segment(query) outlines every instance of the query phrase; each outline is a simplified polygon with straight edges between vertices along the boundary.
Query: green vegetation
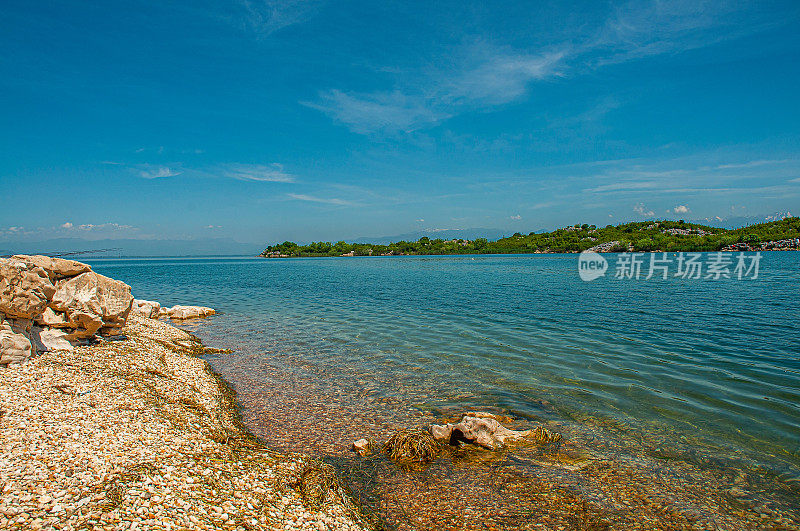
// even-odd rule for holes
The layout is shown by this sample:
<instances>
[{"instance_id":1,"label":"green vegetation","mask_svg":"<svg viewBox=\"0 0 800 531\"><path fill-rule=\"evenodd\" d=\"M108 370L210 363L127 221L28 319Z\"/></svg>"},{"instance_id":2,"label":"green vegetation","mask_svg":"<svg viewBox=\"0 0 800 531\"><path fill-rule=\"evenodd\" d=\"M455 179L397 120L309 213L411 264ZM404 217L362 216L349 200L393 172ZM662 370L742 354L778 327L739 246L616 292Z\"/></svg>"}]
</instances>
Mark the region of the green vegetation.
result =
<instances>
[{"instance_id":1,"label":"green vegetation","mask_svg":"<svg viewBox=\"0 0 800 531\"><path fill-rule=\"evenodd\" d=\"M658 221L636 222L599 228L594 225L578 224L546 233L516 234L491 242L484 238L472 240L448 240L421 238L417 241L400 241L388 245L317 242L305 246L289 242L267 247L262 256L299 257L352 255L357 256L398 255L493 254L513 254L543 252L561 253L578 252L599 246L601 252L608 252L632 250L641 252L658 251L715 251L726 249L754 250L771 248L769 242L800 238L800 218L794 217L777 221L759 224L731 230L678 221ZM796 242L788 246L798 248Z\"/></svg>"}]
</instances>

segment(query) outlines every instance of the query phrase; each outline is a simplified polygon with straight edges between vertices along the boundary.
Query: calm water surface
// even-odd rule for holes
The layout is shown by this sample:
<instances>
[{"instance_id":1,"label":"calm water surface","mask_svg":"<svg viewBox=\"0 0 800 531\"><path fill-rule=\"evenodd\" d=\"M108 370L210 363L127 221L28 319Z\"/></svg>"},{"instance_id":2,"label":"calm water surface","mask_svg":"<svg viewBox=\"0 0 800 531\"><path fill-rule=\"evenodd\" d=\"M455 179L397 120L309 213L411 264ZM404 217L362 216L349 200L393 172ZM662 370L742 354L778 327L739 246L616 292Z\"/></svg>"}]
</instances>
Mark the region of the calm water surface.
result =
<instances>
[{"instance_id":1,"label":"calm water surface","mask_svg":"<svg viewBox=\"0 0 800 531\"><path fill-rule=\"evenodd\" d=\"M714 454L750 461L788 479L800 475L800 253L765 253L758 279L716 281L683 279L620 280L608 277L585 283L577 276L577 255L405 257L264 260L248 258L93 260L94 270L130 284L137 298L158 300L163 304L203 304L224 312L194 329L209 343L236 348L234 355L209 360L236 386L253 422L267 414L281 378L292 383L299 396L305 388L337 401L345 412L350 403L401 425L415 415L425 418L478 408L505 412L518 419L559 422L567 426L598 418L645 433L681 438Z\"/></svg>"}]
</instances>

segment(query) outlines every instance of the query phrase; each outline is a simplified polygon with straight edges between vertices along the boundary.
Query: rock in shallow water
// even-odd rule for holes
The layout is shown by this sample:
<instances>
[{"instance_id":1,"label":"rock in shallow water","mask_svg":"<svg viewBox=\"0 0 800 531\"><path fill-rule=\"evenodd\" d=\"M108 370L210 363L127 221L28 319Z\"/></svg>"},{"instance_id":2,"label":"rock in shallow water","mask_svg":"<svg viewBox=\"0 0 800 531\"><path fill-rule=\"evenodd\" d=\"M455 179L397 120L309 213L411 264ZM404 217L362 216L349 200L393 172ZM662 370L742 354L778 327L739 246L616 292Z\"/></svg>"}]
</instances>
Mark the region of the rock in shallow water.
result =
<instances>
[{"instance_id":1,"label":"rock in shallow water","mask_svg":"<svg viewBox=\"0 0 800 531\"><path fill-rule=\"evenodd\" d=\"M207 317L205 316L215 315L216 311L212 308L200 306L189 306L177 305L170 308L162 309L159 315L168 317L172 319L178 319L180 320Z\"/></svg>"},{"instance_id":2,"label":"rock in shallow water","mask_svg":"<svg viewBox=\"0 0 800 531\"><path fill-rule=\"evenodd\" d=\"M371 446L370 442L366 439L363 438L353 442L351 449L358 454L363 457L371 453Z\"/></svg>"},{"instance_id":3,"label":"rock in shallow water","mask_svg":"<svg viewBox=\"0 0 800 531\"><path fill-rule=\"evenodd\" d=\"M152 318L158 318L161 308L161 304L155 301L143 300L135 299L133 307L136 311L145 317Z\"/></svg>"},{"instance_id":4,"label":"rock in shallow water","mask_svg":"<svg viewBox=\"0 0 800 531\"><path fill-rule=\"evenodd\" d=\"M430 426L430 432L436 440L452 445L473 444L491 450L496 450L504 447L506 442L528 437L541 443L555 442L561 439L561 435L552 433L542 427L537 427L531 430L519 431L508 429L497 421L492 414L484 413L469 413L464 415L458 423L451 423L444 425L438 425L434 424Z\"/></svg>"}]
</instances>

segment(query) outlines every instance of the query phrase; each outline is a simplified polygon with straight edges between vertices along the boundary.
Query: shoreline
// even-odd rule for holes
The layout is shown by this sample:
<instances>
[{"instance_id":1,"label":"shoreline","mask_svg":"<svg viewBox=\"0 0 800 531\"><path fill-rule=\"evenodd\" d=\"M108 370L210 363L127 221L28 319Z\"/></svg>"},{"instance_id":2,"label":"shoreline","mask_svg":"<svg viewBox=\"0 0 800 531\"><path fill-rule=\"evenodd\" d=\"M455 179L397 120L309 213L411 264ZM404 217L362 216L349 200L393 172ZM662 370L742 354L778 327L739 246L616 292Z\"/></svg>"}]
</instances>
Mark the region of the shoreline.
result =
<instances>
[{"instance_id":1,"label":"shoreline","mask_svg":"<svg viewBox=\"0 0 800 531\"><path fill-rule=\"evenodd\" d=\"M131 315L120 338L75 348L73 352L53 351L40 354L22 365L0 370L0 528L6 529L313 529L367 529L362 516L334 479L321 486L312 484L313 477L326 477L325 466L308 455L270 451L243 424L233 390L198 354L215 350L203 347L198 338L165 322Z\"/></svg>"},{"instance_id":2,"label":"shoreline","mask_svg":"<svg viewBox=\"0 0 800 531\"><path fill-rule=\"evenodd\" d=\"M383 255L323 255L269 256L261 254L255 256L252 258L271 259L312 258L380 258L411 257L418 256L422 257L457 256L518 256L541 255L567 255L580 254L584 251L561 251L557 252L543 251L538 251L534 252L504 253L449 253L427 254L416 253ZM649 251L597 251L597 254L605 255L608 254L655 254L659 253L678 254L682 252L688 254L694 253L703 254L713 254L718 252L727 253L750 252L770 253L775 252L779 253L790 252L800 252L800 249L789 248L785 249L759 249L751 250L727 249L722 249L718 251L663 251L659 250Z\"/></svg>"}]
</instances>

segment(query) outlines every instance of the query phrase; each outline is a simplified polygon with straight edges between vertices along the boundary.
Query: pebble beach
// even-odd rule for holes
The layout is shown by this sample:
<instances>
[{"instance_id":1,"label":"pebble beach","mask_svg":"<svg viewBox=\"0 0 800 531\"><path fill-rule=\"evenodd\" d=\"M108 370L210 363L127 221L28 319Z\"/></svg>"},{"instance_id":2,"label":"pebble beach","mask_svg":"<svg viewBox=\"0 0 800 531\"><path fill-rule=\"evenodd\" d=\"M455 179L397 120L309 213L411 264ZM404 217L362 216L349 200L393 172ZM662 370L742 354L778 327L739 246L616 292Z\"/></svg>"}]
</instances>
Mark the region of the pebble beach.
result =
<instances>
[{"instance_id":1,"label":"pebble beach","mask_svg":"<svg viewBox=\"0 0 800 531\"><path fill-rule=\"evenodd\" d=\"M23 364L0 371L0 529L230 529L234 530L325 529L360 530L368 526L323 464L303 454L279 453L267 449L241 425L233 393L210 369L207 363L197 356L206 350L197 338L162 321L131 314L119 337L95 340L72 351L47 351Z\"/></svg>"}]
</instances>

